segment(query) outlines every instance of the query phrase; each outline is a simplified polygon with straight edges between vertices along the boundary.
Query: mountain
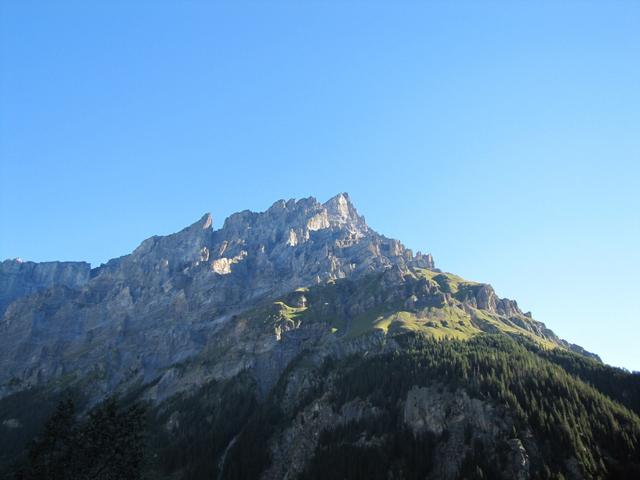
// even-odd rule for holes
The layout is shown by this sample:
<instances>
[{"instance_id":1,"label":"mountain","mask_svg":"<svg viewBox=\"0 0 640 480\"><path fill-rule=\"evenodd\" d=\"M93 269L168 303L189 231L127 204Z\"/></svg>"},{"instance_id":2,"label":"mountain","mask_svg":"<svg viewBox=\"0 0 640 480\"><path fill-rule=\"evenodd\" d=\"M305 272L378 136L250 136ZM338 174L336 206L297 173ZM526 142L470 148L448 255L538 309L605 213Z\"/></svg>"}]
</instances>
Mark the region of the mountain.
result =
<instances>
[{"instance_id":1,"label":"mountain","mask_svg":"<svg viewBox=\"0 0 640 480\"><path fill-rule=\"evenodd\" d=\"M621 478L640 472L640 376L604 365L597 356L561 339L511 300L498 297L490 285L469 281L436 268L431 254L414 253L399 242L372 231L343 192L323 204L312 198L276 202L262 214L248 211L232 214L217 231L209 214L176 234L147 238L131 253L92 269L84 262L32 263L9 259L0 265L0 450L0 462L7 472L24 460L25 445L36 435L59 399L72 394L85 413L106 397L116 394L126 402L146 402L150 408L147 474L155 478Z\"/></svg>"}]
</instances>

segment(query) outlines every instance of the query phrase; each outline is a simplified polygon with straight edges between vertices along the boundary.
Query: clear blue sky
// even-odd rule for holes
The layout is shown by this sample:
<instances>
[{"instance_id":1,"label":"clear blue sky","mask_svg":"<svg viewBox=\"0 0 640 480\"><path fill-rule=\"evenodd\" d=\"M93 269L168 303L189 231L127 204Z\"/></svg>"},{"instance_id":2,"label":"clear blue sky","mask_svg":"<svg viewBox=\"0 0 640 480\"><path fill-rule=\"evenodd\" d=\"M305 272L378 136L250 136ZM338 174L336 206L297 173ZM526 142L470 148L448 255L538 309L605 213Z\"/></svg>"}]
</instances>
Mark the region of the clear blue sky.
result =
<instances>
[{"instance_id":1,"label":"clear blue sky","mask_svg":"<svg viewBox=\"0 0 640 480\"><path fill-rule=\"evenodd\" d=\"M95 265L128 252L149 235L174 232L211 210L218 227L231 212L244 209L264 210L278 198L314 196L321 200L346 190L372 227L416 250L432 252L439 267L475 280L492 283L500 295L513 298L560 335L598 353L608 362L640 371L640 2L633 2L429 2L245 2L177 1L40 2L5 0L0 3L0 258L19 256L31 260L88 260Z\"/></svg>"}]
</instances>

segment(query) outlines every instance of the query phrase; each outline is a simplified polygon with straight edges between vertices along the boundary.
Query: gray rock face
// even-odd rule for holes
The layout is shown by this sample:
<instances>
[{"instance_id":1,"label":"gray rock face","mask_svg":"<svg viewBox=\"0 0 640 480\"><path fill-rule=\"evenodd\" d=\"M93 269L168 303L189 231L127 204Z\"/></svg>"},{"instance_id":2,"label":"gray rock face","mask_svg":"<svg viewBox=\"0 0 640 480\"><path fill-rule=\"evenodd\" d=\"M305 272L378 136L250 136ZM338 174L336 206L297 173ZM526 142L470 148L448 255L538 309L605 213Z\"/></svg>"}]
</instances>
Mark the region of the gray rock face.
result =
<instances>
[{"instance_id":1,"label":"gray rock face","mask_svg":"<svg viewBox=\"0 0 640 480\"><path fill-rule=\"evenodd\" d=\"M453 392L445 388L432 387L414 387L408 392L403 411L405 424L417 434L427 432L441 436L443 432L447 432L446 440L440 441L435 458L440 459L435 466L434 478L450 479L459 478L462 462L474 440L479 439L487 446L486 456L495 458L491 463L498 465L497 439L507 437L512 431L515 422L500 407L489 402L469 397L465 391L461 390ZM528 453L519 438L508 439L509 451L502 466L503 478L525 480L530 478Z\"/></svg>"},{"instance_id":2,"label":"gray rock face","mask_svg":"<svg viewBox=\"0 0 640 480\"><path fill-rule=\"evenodd\" d=\"M214 233L211 257L219 266L218 274L227 274L232 270L251 284L248 288L265 293L273 289L274 284L283 292L305 285L383 270L394 265L406 268L410 265L422 265L433 268L432 258L421 254L415 256L397 240L388 239L368 228L363 217L359 216L346 194L340 194L322 205L312 198L296 201L279 201L262 214L246 211L231 215L225 222L223 228Z\"/></svg>"},{"instance_id":3,"label":"gray rock face","mask_svg":"<svg viewBox=\"0 0 640 480\"><path fill-rule=\"evenodd\" d=\"M355 278L394 267L404 272L411 267L434 268L431 255L414 255L397 240L389 239L370 229L351 203L347 194L340 194L322 205L313 198L275 202L265 213L245 211L231 215L220 230L213 230L211 216L207 214L194 224L175 234L148 238L130 254L110 261L90 271L87 263L23 264L4 262L0 276L1 294L6 310L0 322L0 395L63 376L96 378L104 391L135 382L147 382L168 372L169 367L195 355L206 346L221 345L228 341L226 324L236 314L254 306L264 299L273 298L297 288L347 277ZM254 361L239 356L235 361L219 367L234 373ZM265 340L265 349L270 350L276 337ZM292 352L281 358L285 363Z\"/></svg>"},{"instance_id":4,"label":"gray rock face","mask_svg":"<svg viewBox=\"0 0 640 480\"><path fill-rule=\"evenodd\" d=\"M303 470L309 461L317 447L319 436L319 432L354 422L364 418L376 418L380 413L378 409L361 400L356 400L343 405L337 412L325 396L320 399L312 403L296 415L289 427L272 440L271 451L273 462L269 469L260 476L261 480L277 480L285 478L296 478Z\"/></svg>"},{"instance_id":5,"label":"gray rock face","mask_svg":"<svg viewBox=\"0 0 640 480\"><path fill-rule=\"evenodd\" d=\"M45 262L39 263L23 261L19 259L7 260L0 263L0 316L12 301L55 286L63 286L71 288L79 288L88 282L90 274L90 265L85 262Z\"/></svg>"}]
</instances>

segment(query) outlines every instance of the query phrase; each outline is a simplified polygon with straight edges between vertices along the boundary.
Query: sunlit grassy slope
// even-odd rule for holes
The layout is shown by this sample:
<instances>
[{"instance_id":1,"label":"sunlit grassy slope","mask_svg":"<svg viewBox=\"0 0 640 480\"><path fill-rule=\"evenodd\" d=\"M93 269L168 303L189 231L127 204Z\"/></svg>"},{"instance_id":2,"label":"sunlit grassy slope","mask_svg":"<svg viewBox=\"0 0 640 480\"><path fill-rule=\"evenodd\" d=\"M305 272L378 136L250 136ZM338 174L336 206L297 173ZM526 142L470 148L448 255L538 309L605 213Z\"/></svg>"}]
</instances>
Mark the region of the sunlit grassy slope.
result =
<instances>
[{"instance_id":1,"label":"sunlit grassy slope","mask_svg":"<svg viewBox=\"0 0 640 480\"><path fill-rule=\"evenodd\" d=\"M332 281L322 285L306 289L300 289L247 315L253 319L261 318L263 322L293 328L308 324L323 324L330 333L347 340L377 330L393 335L408 331L420 332L438 339L447 338L465 340L483 333L501 333L526 336L544 348L559 347L555 342L535 334L494 312L477 308L463 301L465 292L482 284L470 281L453 274L425 269L414 269L404 282L427 282L433 291L447 295L448 300L445 304L414 307L406 304L412 295L403 293L404 283L389 284L382 275L372 275L357 281L345 280Z\"/></svg>"}]
</instances>

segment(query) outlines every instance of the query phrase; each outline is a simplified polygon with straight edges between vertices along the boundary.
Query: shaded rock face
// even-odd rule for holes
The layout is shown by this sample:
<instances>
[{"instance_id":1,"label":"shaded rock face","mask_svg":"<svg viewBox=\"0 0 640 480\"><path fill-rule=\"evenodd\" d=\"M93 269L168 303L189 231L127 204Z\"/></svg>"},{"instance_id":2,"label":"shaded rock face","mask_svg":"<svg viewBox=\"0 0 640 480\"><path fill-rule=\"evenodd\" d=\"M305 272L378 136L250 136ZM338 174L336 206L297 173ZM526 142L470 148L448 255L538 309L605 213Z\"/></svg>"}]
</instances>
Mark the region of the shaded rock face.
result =
<instances>
[{"instance_id":1,"label":"shaded rock face","mask_svg":"<svg viewBox=\"0 0 640 480\"><path fill-rule=\"evenodd\" d=\"M448 479L459 478L460 471L464 458L471 452L473 443L479 440L488 447L484 454L492 459L491 463L501 468L502 478L525 480L530 478L529 467L529 456L520 439L512 437L506 441L508 448L507 454L498 455L498 439L508 438L514 428L514 421L505 412L503 408L475 398L470 398L464 390L451 391L443 387L431 386L429 387L415 387L409 390L404 404L403 415L404 423L416 434L431 433L442 437L443 431L448 434L439 444L435 458L445 460L437 462L434 471L435 478Z\"/></svg>"},{"instance_id":2,"label":"shaded rock face","mask_svg":"<svg viewBox=\"0 0 640 480\"><path fill-rule=\"evenodd\" d=\"M520 317L524 316L523 312L519 308L516 301L498 297L491 285L485 284L479 284L465 291L462 299L470 306L510 318L513 317Z\"/></svg>"},{"instance_id":3,"label":"shaded rock face","mask_svg":"<svg viewBox=\"0 0 640 480\"><path fill-rule=\"evenodd\" d=\"M226 325L238 313L253 307L264 299L273 298L297 288L348 277L355 278L394 267L403 272L412 267L434 268L431 255L414 255L397 240L389 239L371 230L352 204L347 194L340 194L322 205L313 198L275 202L267 211L260 213L245 211L231 215L220 230L213 230L210 214L174 235L150 237L131 253L90 270L87 263L28 263L4 262L0 271L1 299L6 309L0 325L0 395L66 375L99 379L102 391L110 391L120 385L151 381L161 375L167 375L166 369L195 355L205 347L226 342L220 332L228 332ZM240 356L216 367L222 377L254 364L254 360ZM264 349L270 351L279 338L265 339ZM280 363L286 363L296 349L283 353ZM255 350L251 344L245 350ZM273 361L266 355L265 362Z\"/></svg>"},{"instance_id":4,"label":"shaded rock face","mask_svg":"<svg viewBox=\"0 0 640 480\"><path fill-rule=\"evenodd\" d=\"M64 286L70 288L79 288L86 284L90 275L90 265L85 262L44 262L40 263L30 262L16 259L12 260L6 260L0 263L0 315L4 312L6 308L12 301L55 286Z\"/></svg>"},{"instance_id":5,"label":"shaded rock face","mask_svg":"<svg viewBox=\"0 0 640 480\"><path fill-rule=\"evenodd\" d=\"M333 429L367 418L375 420L380 414L379 409L362 400L358 399L343 405L338 409L333 407L325 396L313 402L297 414L288 427L271 441L271 453L273 461L269 469L260 476L261 480L278 480L284 478L297 478L309 462L318 446L319 432Z\"/></svg>"}]
</instances>

